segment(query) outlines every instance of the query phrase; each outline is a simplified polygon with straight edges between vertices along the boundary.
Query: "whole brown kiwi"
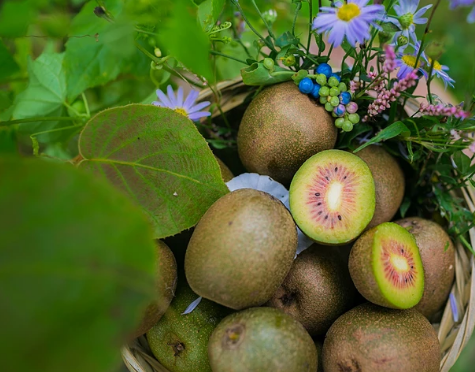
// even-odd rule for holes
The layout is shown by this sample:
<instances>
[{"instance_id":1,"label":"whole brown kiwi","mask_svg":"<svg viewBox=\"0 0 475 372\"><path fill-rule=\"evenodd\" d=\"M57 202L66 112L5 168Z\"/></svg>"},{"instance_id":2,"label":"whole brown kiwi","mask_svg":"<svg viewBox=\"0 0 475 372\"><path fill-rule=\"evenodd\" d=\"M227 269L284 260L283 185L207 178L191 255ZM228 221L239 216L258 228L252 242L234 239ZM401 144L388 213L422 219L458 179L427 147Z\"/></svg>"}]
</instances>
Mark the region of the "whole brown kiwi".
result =
<instances>
[{"instance_id":1,"label":"whole brown kiwi","mask_svg":"<svg viewBox=\"0 0 475 372\"><path fill-rule=\"evenodd\" d=\"M404 310L386 309L370 303L366 303L349 311L336 320L326 335L323 347L323 368L325 372L400 372L404 371L425 372L439 372L441 355L440 347L436 332L426 318L414 309Z\"/></svg>"},{"instance_id":2,"label":"whole brown kiwi","mask_svg":"<svg viewBox=\"0 0 475 372\"><path fill-rule=\"evenodd\" d=\"M391 155L381 146L371 145L354 154L366 162L373 176L376 194L376 203L374 215L366 229L369 229L382 223L391 221L398 210L404 197L405 185L405 181L403 172L396 159Z\"/></svg>"},{"instance_id":3,"label":"whole brown kiwi","mask_svg":"<svg viewBox=\"0 0 475 372\"><path fill-rule=\"evenodd\" d=\"M337 130L330 115L322 106L317 104L306 95L301 93L296 85L292 82L286 82L266 88L256 96L245 112L240 125L237 140L238 150L241 161L248 171L270 176L281 183L288 184L299 167L310 157L320 151L333 148L337 138Z\"/></svg>"},{"instance_id":4,"label":"whole brown kiwi","mask_svg":"<svg viewBox=\"0 0 475 372\"><path fill-rule=\"evenodd\" d=\"M227 194L214 203L203 216L196 227L190 240L185 256L185 270L187 281L195 293L220 304L237 310L253 306L260 306L270 299L287 275L293 262L297 246L297 229L290 213L280 201L267 193L251 189L240 189Z\"/></svg>"},{"instance_id":5,"label":"whole brown kiwi","mask_svg":"<svg viewBox=\"0 0 475 372\"><path fill-rule=\"evenodd\" d=\"M145 310L141 323L134 333L130 337L135 338L140 336L145 333L156 324L168 308L174 296L177 283L177 264L174 255L168 246L160 240L156 240L157 249L156 292L155 300Z\"/></svg>"},{"instance_id":6,"label":"whole brown kiwi","mask_svg":"<svg viewBox=\"0 0 475 372\"><path fill-rule=\"evenodd\" d=\"M296 258L288 275L267 305L281 310L292 316L301 323L312 336L325 334L335 320L342 314L352 307L357 292L351 279L347 265L336 248L314 244Z\"/></svg>"},{"instance_id":7,"label":"whole brown kiwi","mask_svg":"<svg viewBox=\"0 0 475 372\"><path fill-rule=\"evenodd\" d=\"M410 217L395 222L407 229L415 237L420 253L424 269L425 277L425 284L423 296L420 303L414 308L430 319L446 302L454 280L455 270L455 250L452 242L450 238L443 228L435 222L416 217Z\"/></svg>"}]
</instances>

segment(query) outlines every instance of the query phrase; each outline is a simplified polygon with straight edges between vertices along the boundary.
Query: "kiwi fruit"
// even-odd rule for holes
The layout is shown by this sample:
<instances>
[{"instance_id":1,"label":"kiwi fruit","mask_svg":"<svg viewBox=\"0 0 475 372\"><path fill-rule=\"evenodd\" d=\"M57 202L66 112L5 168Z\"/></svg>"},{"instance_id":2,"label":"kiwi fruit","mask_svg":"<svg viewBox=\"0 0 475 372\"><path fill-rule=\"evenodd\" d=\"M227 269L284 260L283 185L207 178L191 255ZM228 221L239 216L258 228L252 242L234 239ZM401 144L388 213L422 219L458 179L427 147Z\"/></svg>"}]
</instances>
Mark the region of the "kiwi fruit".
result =
<instances>
[{"instance_id":1,"label":"kiwi fruit","mask_svg":"<svg viewBox=\"0 0 475 372\"><path fill-rule=\"evenodd\" d=\"M370 303L366 303L355 308L342 315L331 327L326 336L323 347L323 367L325 372L340 372L344 371L353 372L399 372L403 371L426 372L439 372L441 356L440 345L435 331L427 319L414 309L406 310L398 310L383 308Z\"/></svg>"},{"instance_id":2,"label":"kiwi fruit","mask_svg":"<svg viewBox=\"0 0 475 372\"><path fill-rule=\"evenodd\" d=\"M337 129L334 124L331 116L321 105L317 105L308 95L302 94L293 82L286 82L266 88L253 99L244 114L238 131L237 142L239 156L246 169L250 172L271 176L274 180L287 185L303 162L316 153L325 150L333 148L337 138Z\"/></svg>"},{"instance_id":3,"label":"kiwi fruit","mask_svg":"<svg viewBox=\"0 0 475 372\"><path fill-rule=\"evenodd\" d=\"M293 262L297 246L297 231L296 226L289 212L281 202L267 193L251 189L239 189L223 196L214 203L203 216L196 227L190 240L185 256L185 271L188 282L192 289L201 296L236 310L254 306L260 306L270 299L287 275Z\"/></svg>"},{"instance_id":4,"label":"kiwi fruit","mask_svg":"<svg viewBox=\"0 0 475 372\"><path fill-rule=\"evenodd\" d=\"M281 310L292 316L301 323L312 336L319 335L324 335L334 321L342 314L351 308L357 292L348 272L348 267L337 250L331 247L314 244L296 258L287 277L267 305Z\"/></svg>"},{"instance_id":5,"label":"kiwi fruit","mask_svg":"<svg viewBox=\"0 0 475 372\"><path fill-rule=\"evenodd\" d=\"M290 209L296 223L306 235L317 242L330 245L343 245L355 239L366 227L373 217L375 206L375 187L371 173L365 162L351 153L339 150L326 150L314 155L303 164L294 176L289 191Z\"/></svg>"},{"instance_id":6,"label":"kiwi fruit","mask_svg":"<svg viewBox=\"0 0 475 372\"><path fill-rule=\"evenodd\" d=\"M455 250L452 241L443 228L435 222L417 217L410 217L395 222L405 228L414 236L419 249L424 269L425 279L425 286L423 296L415 309L430 319L446 302L454 280L455 270Z\"/></svg>"},{"instance_id":7,"label":"kiwi fruit","mask_svg":"<svg viewBox=\"0 0 475 372\"><path fill-rule=\"evenodd\" d=\"M174 256L171 250L164 242L157 240L156 243L157 263L156 278L156 294L154 302L147 307L143 316L141 323L131 336L132 339L140 336L147 332L162 316L166 311L170 304L174 296L177 280L177 264Z\"/></svg>"},{"instance_id":8,"label":"kiwi fruit","mask_svg":"<svg viewBox=\"0 0 475 372\"><path fill-rule=\"evenodd\" d=\"M225 182L227 182L234 178L234 176L230 169L229 169L223 161L216 156L215 157L216 159L220 168L221 174L224 181Z\"/></svg>"},{"instance_id":9,"label":"kiwi fruit","mask_svg":"<svg viewBox=\"0 0 475 372\"><path fill-rule=\"evenodd\" d=\"M251 308L230 315L221 321L213 332L209 340L208 353L210 362L213 372L316 372L318 357L316 347L311 337L299 322L281 311L273 308Z\"/></svg>"},{"instance_id":10,"label":"kiwi fruit","mask_svg":"<svg viewBox=\"0 0 475 372\"><path fill-rule=\"evenodd\" d=\"M375 185L376 199L375 210L373 218L368 225L367 229L371 228L385 222L390 222L398 210L404 197L405 185L405 181L403 172L396 159L391 155L381 146L371 145L356 153L356 155L366 162L373 176Z\"/></svg>"},{"instance_id":11,"label":"kiwi fruit","mask_svg":"<svg viewBox=\"0 0 475 372\"><path fill-rule=\"evenodd\" d=\"M386 222L365 232L354 244L350 253L349 262L349 271L355 285L359 292L369 301L378 305L396 309L407 309L415 306L421 300L424 289L424 271L418 247L414 238L408 231L397 224L390 222Z\"/></svg>"},{"instance_id":12,"label":"kiwi fruit","mask_svg":"<svg viewBox=\"0 0 475 372\"><path fill-rule=\"evenodd\" d=\"M183 275L179 277L179 283L175 297L168 309L163 316L147 333L147 338L151 351L159 362L171 372L211 372L207 352L209 336L221 319L230 314L230 310L203 298L200 303L190 314L182 315L189 304L196 299L197 295L189 288Z\"/></svg>"}]
</instances>

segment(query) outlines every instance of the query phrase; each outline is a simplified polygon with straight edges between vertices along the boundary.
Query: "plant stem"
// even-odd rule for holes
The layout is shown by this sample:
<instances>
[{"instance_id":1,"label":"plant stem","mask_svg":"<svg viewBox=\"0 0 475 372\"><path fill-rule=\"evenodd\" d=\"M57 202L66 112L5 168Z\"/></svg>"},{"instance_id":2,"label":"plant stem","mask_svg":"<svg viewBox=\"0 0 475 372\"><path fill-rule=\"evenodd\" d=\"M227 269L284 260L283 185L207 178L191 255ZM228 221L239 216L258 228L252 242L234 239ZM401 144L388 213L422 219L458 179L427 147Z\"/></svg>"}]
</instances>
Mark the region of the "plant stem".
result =
<instances>
[{"instance_id":1,"label":"plant stem","mask_svg":"<svg viewBox=\"0 0 475 372\"><path fill-rule=\"evenodd\" d=\"M251 0L252 3L254 7L259 15L265 26L268 31L269 34L271 38L275 40L275 36L273 33L271 28L267 23L261 12L256 3L255 0Z\"/></svg>"},{"instance_id":2,"label":"plant stem","mask_svg":"<svg viewBox=\"0 0 475 372\"><path fill-rule=\"evenodd\" d=\"M312 35L312 24L313 18L312 20L313 6L313 0L309 0L309 35L307 43L307 47L306 49L308 54L310 54L310 47ZM319 3L321 7L321 0L319 0ZM319 8L320 10L320 7Z\"/></svg>"},{"instance_id":3,"label":"plant stem","mask_svg":"<svg viewBox=\"0 0 475 372\"><path fill-rule=\"evenodd\" d=\"M84 91L81 95L85 106L87 117L90 118L91 114L90 116L90 111L89 107L88 102L84 93Z\"/></svg>"},{"instance_id":4,"label":"plant stem","mask_svg":"<svg viewBox=\"0 0 475 372\"><path fill-rule=\"evenodd\" d=\"M247 65L248 65L247 62L244 61L239 59L232 56L227 55L213 50L210 50L210 54L227 58L244 64Z\"/></svg>"},{"instance_id":5,"label":"plant stem","mask_svg":"<svg viewBox=\"0 0 475 372\"><path fill-rule=\"evenodd\" d=\"M40 121L73 121L77 120L77 118L67 117L35 117L31 118L21 119L6 121L0 122L0 126L7 126L11 125L18 124L30 123Z\"/></svg>"},{"instance_id":6,"label":"plant stem","mask_svg":"<svg viewBox=\"0 0 475 372\"><path fill-rule=\"evenodd\" d=\"M292 35L295 36L295 29L296 23L298 16L299 12L302 6L300 1L299 3L297 3L295 12L292 25Z\"/></svg>"}]
</instances>

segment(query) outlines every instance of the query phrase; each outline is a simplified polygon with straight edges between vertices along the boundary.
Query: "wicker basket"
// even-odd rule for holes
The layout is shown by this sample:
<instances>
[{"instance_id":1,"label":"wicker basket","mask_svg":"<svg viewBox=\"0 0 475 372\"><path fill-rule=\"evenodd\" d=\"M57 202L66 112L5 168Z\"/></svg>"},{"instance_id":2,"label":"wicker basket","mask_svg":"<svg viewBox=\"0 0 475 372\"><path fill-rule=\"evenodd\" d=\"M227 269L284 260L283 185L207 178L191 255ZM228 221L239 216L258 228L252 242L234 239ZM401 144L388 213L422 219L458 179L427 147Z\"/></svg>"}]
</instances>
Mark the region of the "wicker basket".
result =
<instances>
[{"instance_id":1,"label":"wicker basket","mask_svg":"<svg viewBox=\"0 0 475 372\"><path fill-rule=\"evenodd\" d=\"M454 364L469 340L475 327L475 277L471 274L475 273L475 263L473 255L464 248L461 244L457 242L456 247L455 272L455 281L451 291L456 301L458 320L454 320L454 310L448 300L443 313L441 322L433 325L437 332L441 347L442 357L440 367L440 372L448 372ZM130 372L170 372L161 365L152 354L145 336L142 336L122 348L122 356L125 364ZM209 100L213 102L219 100L222 112L227 112L242 104L252 88L245 86L240 77L236 79L219 83L214 91L208 88L200 93L199 100ZM475 212L475 188L469 187L461 190L471 213ZM469 231L471 244L475 247L475 227ZM212 117L220 116L220 112L216 109L212 112ZM418 105L415 101L411 105L416 110Z\"/></svg>"}]
</instances>

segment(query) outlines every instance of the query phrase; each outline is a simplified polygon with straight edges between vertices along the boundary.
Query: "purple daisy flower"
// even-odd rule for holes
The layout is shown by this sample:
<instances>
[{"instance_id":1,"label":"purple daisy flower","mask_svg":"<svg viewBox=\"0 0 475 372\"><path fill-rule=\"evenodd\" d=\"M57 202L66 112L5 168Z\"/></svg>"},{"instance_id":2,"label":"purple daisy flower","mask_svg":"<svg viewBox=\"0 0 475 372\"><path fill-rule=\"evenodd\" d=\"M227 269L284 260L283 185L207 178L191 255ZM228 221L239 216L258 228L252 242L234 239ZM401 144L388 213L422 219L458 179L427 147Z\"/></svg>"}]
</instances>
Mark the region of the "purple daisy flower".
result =
<instances>
[{"instance_id":1,"label":"purple daisy flower","mask_svg":"<svg viewBox=\"0 0 475 372\"><path fill-rule=\"evenodd\" d=\"M176 98L171 85L167 85L167 96L160 90L156 90L158 101L151 102L154 105L160 107L167 107L187 117L192 121L196 121L203 117L206 117L212 114L208 111L199 111L210 105L210 101L204 101L195 105L196 98L197 100L199 93L196 89L191 91L183 103L183 91L182 87L179 87L177 93Z\"/></svg>"},{"instance_id":2,"label":"purple daisy flower","mask_svg":"<svg viewBox=\"0 0 475 372\"><path fill-rule=\"evenodd\" d=\"M395 33L395 40L402 35L406 37L414 42L417 42L417 37L415 33L415 24L426 24L428 20L427 18L421 18L427 10L432 7L432 3L418 10L417 9L419 5L420 0L400 0L399 5L395 5L394 9L399 17L388 19L393 23L399 27L401 31Z\"/></svg>"},{"instance_id":3,"label":"purple daisy flower","mask_svg":"<svg viewBox=\"0 0 475 372\"><path fill-rule=\"evenodd\" d=\"M417 57L420 47L420 43L417 42L415 46L411 45L414 49L414 52L411 54L406 53L397 55L399 56L395 61L397 67L400 67L396 77L400 80L407 76L409 73L415 69L418 69L427 79L428 75L427 73L422 67L421 60L427 61L427 58L424 52L421 53L421 56L417 62L417 67L416 64Z\"/></svg>"},{"instance_id":4,"label":"purple daisy flower","mask_svg":"<svg viewBox=\"0 0 475 372\"><path fill-rule=\"evenodd\" d=\"M467 21L470 23L475 23L475 0L450 0L450 9L454 9L458 7L468 7L473 6L472 10L467 17Z\"/></svg>"},{"instance_id":5,"label":"purple daisy flower","mask_svg":"<svg viewBox=\"0 0 475 372\"><path fill-rule=\"evenodd\" d=\"M375 22L383 18L385 9L383 5L366 5L370 0L348 0L348 3L336 2L334 7L320 7L321 11L314 20L312 28L319 33L325 33L329 34L329 42L336 47L340 45L345 37L354 48L356 42L362 43L366 40L370 39L370 26L379 27Z\"/></svg>"},{"instance_id":6,"label":"purple daisy flower","mask_svg":"<svg viewBox=\"0 0 475 372\"><path fill-rule=\"evenodd\" d=\"M433 68L432 73L436 76L442 79L446 89L448 84L453 88L454 86L455 80L450 77L447 73L446 71L448 71L449 67L442 65L437 61L432 62L432 59L423 54L423 57L426 62L426 69L429 70L433 62Z\"/></svg>"}]
</instances>

